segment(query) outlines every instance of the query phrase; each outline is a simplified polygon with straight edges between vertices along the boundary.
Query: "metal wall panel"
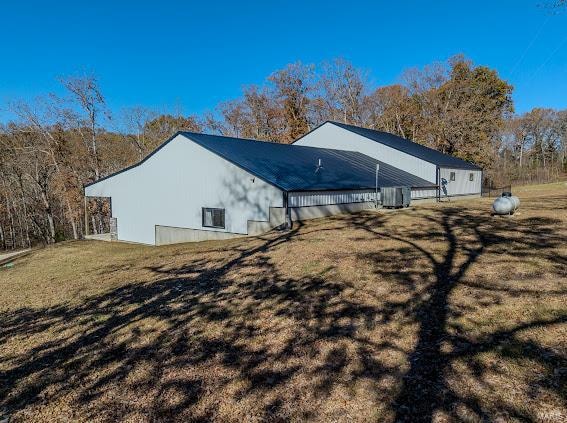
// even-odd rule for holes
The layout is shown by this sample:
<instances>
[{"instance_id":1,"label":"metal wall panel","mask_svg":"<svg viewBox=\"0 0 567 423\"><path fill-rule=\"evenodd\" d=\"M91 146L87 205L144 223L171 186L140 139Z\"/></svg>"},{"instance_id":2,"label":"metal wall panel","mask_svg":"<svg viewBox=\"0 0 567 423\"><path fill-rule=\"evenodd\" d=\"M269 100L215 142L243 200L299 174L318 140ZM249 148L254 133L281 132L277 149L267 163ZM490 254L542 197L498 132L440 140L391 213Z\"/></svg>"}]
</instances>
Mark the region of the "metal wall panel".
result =
<instances>
[{"instance_id":1,"label":"metal wall panel","mask_svg":"<svg viewBox=\"0 0 567 423\"><path fill-rule=\"evenodd\" d=\"M375 201L375 191L363 190L354 190L352 191L323 191L301 192L290 192L288 199L289 207L304 207L324 205L343 204L364 202ZM411 189L411 198L416 199L435 198L437 194L436 189ZM380 193L378 193L378 201L380 201Z\"/></svg>"},{"instance_id":2,"label":"metal wall panel","mask_svg":"<svg viewBox=\"0 0 567 423\"><path fill-rule=\"evenodd\" d=\"M291 192L288 197L288 203L289 207L303 207L342 204L375 201L375 191L363 190L355 190L351 191L320 191L298 192Z\"/></svg>"},{"instance_id":3,"label":"metal wall panel","mask_svg":"<svg viewBox=\"0 0 567 423\"><path fill-rule=\"evenodd\" d=\"M482 179L482 171L445 168L440 168L441 188L441 197L460 195L477 194L481 193ZM455 180L451 182L451 173L455 172ZM473 181L470 181L470 175L473 174Z\"/></svg>"}]
</instances>

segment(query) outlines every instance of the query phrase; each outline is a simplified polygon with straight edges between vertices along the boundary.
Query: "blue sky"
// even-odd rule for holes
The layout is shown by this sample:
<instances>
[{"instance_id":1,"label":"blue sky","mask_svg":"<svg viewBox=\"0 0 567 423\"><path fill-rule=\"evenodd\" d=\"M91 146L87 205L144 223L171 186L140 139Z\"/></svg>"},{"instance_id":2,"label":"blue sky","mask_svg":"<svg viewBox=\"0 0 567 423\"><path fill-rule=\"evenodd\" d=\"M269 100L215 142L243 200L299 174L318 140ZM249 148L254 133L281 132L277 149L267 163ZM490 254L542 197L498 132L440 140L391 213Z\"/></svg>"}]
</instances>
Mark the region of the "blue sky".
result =
<instances>
[{"instance_id":1,"label":"blue sky","mask_svg":"<svg viewBox=\"0 0 567 423\"><path fill-rule=\"evenodd\" d=\"M435 1L402 0L394 1L237 1L175 2L167 0L153 1L86 1L32 2L21 0L4 2L0 16L1 57L0 66L0 122L11 118L6 104L15 99L29 100L38 95L51 92L62 93L57 76L94 72L98 76L108 104L114 112L126 107L140 105L165 110L181 110L185 113L200 113L215 106L218 102L239 96L243 85L262 83L267 75L291 62L317 63L340 56L367 70L376 85L396 83L404 69L444 60L455 53L463 53L477 63L497 69L501 76L515 86L514 98L517 112L523 112L537 106L567 109L567 11L555 15L540 5L549 0Z\"/></svg>"}]
</instances>

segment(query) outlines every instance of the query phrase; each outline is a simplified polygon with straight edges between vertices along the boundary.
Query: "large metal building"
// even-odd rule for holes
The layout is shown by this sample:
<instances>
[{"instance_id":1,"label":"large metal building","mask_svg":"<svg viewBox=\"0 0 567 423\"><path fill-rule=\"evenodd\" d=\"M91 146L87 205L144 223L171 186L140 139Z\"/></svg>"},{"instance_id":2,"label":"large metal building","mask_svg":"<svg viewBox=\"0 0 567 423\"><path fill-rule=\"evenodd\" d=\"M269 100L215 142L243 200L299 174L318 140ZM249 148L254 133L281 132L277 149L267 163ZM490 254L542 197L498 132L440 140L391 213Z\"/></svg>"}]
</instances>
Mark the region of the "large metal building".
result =
<instances>
[{"instance_id":1,"label":"large metal building","mask_svg":"<svg viewBox=\"0 0 567 423\"><path fill-rule=\"evenodd\" d=\"M374 130L335 122L327 121L304 136L295 141L294 145L357 151L424 179L439 188L412 192L412 199L417 199L473 196L477 197L481 195L482 179L482 169L476 165L389 133Z\"/></svg>"},{"instance_id":2,"label":"large metal building","mask_svg":"<svg viewBox=\"0 0 567 423\"><path fill-rule=\"evenodd\" d=\"M359 210L372 207L376 199L376 165L380 166L378 187L407 186L416 191L431 189L434 184L393 166L357 152L279 144L187 132L179 132L139 163L85 186L85 197L110 197L112 217L116 219L117 238L121 240L156 245L258 234L293 221Z\"/></svg>"}]
</instances>

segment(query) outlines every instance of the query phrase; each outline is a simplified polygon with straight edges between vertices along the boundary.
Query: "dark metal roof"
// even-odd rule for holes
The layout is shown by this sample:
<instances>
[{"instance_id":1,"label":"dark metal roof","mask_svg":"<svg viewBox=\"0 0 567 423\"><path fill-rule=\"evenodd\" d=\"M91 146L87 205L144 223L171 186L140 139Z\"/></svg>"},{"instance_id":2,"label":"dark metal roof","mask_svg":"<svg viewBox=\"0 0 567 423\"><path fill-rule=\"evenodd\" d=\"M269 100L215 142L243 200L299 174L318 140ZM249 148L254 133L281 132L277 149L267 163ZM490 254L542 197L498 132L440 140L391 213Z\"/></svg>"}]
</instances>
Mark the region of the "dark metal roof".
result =
<instances>
[{"instance_id":1,"label":"dark metal roof","mask_svg":"<svg viewBox=\"0 0 567 423\"><path fill-rule=\"evenodd\" d=\"M379 186L395 186L430 187L434 184L389 165L357 152L345 151L258 141L188 132L180 132L184 136L265 181L285 191L347 190L375 188L375 174L376 164L380 164L379 177ZM322 167L317 170L320 159Z\"/></svg>"},{"instance_id":2,"label":"dark metal roof","mask_svg":"<svg viewBox=\"0 0 567 423\"><path fill-rule=\"evenodd\" d=\"M362 136L390 147L414 156L434 164L440 167L447 167L460 169L481 170L481 168L467 161L448 155L414 142L389 133L355 126L332 121L327 121L330 123L352 132L356 133Z\"/></svg>"},{"instance_id":3,"label":"dark metal roof","mask_svg":"<svg viewBox=\"0 0 567 423\"><path fill-rule=\"evenodd\" d=\"M285 191L349 190L354 189L375 189L375 174L376 164L380 164L379 177L379 187L406 186L425 188L435 186L432 183L363 154L357 152L291 145L181 131L175 134L142 160L135 164L84 186L90 186L141 165L180 134L210 151L265 181ZM316 172L320 159L322 167Z\"/></svg>"}]
</instances>

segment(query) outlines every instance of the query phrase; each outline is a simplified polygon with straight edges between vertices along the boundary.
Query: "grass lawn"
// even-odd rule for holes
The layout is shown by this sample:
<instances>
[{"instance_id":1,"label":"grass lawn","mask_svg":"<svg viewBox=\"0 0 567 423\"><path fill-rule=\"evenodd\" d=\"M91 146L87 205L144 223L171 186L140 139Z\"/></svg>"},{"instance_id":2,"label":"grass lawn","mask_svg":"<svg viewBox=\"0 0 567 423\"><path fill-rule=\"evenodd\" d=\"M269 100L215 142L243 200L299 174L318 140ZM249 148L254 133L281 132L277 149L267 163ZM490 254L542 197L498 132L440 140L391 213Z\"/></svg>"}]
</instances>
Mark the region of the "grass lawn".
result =
<instances>
[{"instance_id":1,"label":"grass lawn","mask_svg":"<svg viewBox=\"0 0 567 423\"><path fill-rule=\"evenodd\" d=\"M272 233L261 237L159 247L90 241L63 243L16 260L13 268L0 268L0 416L16 421L304 421L535 421L564 422L567 418L567 184L515 189L522 202L520 212L512 217L490 217L490 199L427 205L396 212L366 212L310 221L286 233Z\"/></svg>"}]
</instances>

